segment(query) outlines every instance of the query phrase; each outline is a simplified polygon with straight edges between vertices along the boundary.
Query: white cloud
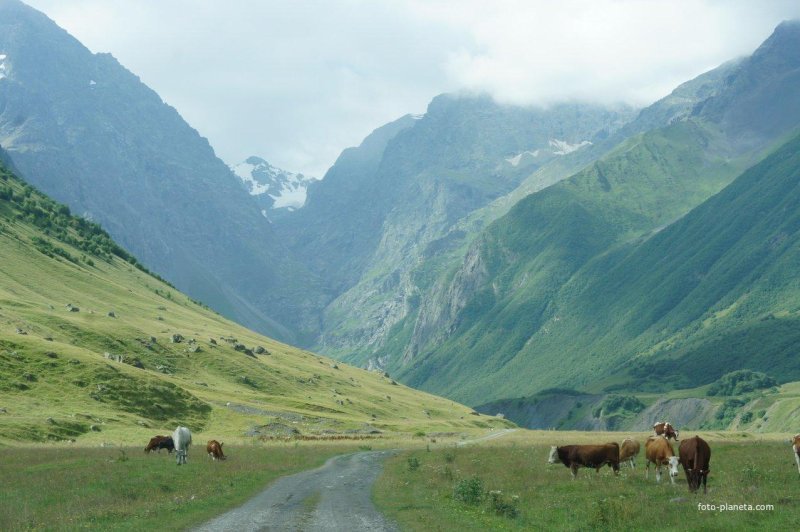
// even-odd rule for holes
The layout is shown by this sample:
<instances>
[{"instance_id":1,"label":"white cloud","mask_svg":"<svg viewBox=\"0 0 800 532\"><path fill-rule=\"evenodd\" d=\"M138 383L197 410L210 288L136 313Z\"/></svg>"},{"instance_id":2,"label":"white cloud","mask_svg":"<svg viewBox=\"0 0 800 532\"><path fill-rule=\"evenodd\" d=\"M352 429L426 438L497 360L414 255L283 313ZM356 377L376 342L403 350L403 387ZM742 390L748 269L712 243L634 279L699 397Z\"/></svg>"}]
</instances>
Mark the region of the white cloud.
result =
<instances>
[{"instance_id":1,"label":"white cloud","mask_svg":"<svg viewBox=\"0 0 800 532\"><path fill-rule=\"evenodd\" d=\"M406 113L420 113L437 93L462 89L489 92L501 101L524 104L570 99L646 104L669 92L676 85L733 57L750 53L783 18L800 17L800 5L795 1L760 2L711 0L626 0L539 2L511 0L488 2L476 0L433 1L417 0L376 2L367 0L253 2L249 0L29 0L94 51L109 51L155 90L209 140L226 163L236 163L251 155L260 155L279 167L319 176L345 147L358 144L371 130Z\"/></svg>"}]
</instances>

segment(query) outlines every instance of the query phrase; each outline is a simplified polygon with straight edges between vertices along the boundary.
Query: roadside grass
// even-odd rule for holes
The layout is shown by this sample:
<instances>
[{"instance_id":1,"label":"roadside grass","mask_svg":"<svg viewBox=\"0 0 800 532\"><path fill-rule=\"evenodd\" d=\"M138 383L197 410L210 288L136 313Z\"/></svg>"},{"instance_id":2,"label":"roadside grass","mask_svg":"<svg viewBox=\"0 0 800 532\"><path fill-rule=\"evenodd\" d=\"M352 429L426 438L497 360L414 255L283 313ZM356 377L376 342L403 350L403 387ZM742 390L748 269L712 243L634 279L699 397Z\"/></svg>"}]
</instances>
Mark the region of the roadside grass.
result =
<instances>
[{"instance_id":1,"label":"roadside grass","mask_svg":"<svg viewBox=\"0 0 800 532\"><path fill-rule=\"evenodd\" d=\"M205 444L190 447L188 465L177 467L174 456L166 453L145 455L142 447L90 448L44 446L4 448L0 468L0 531L40 529L55 530L91 529L110 530L184 529L196 525L246 501L278 477L321 466L330 456L355 450L355 445L301 444L290 443L274 445L225 446L227 461L212 462L205 453Z\"/></svg>"},{"instance_id":2,"label":"roadside grass","mask_svg":"<svg viewBox=\"0 0 800 532\"><path fill-rule=\"evenodd\" d=\"M605 466L598 475L593 470L581 469L577 480L572 481L567 467L546 464L549 444L508 441L488 446L468 446L408 451L389 459L373 491L373 499L380 510L406 530L476 530L640 530L654 528L673 530L699 529L706 530L788 530L800 527L800 494L786 487L796 485L798 474L791 455L791 447L784 441L759 441L722 434L720 440L709 439L712 450L711 469L707 494L689 494L682 469L673 487L664 474L661 485L656 484L652 467L649 480L645 478L644 450L639 454L635 472L624 466L618 478ZM774 505L774 510L719 511L722 504ZM699 503L716 505L717 510L700 510ZM409 468L413 458L419 467Z\"/></svg>"}]
</instances>

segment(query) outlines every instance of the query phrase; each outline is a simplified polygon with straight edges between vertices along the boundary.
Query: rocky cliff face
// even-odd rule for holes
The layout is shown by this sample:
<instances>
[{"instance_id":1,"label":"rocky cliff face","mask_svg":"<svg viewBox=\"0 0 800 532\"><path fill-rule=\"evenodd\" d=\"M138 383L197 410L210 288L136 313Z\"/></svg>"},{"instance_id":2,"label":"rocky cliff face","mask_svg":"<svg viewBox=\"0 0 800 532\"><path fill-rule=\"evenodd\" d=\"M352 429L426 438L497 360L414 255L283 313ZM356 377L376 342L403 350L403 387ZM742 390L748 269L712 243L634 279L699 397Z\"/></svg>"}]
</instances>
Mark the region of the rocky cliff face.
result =
<instances>
[{"instance_id":1,"label":"rocky cliff face","mask_svg":"<svg viewBox=\"0 0 800 532\"><path fill-rule=\"evenodd\" d=\"M486 218L466 222L472 214L517 187L523 180L547 163L588 148L597 138L605 138L630 116L630 110L615 111L587 105L561 105L547 109L500 106L488 98L445 95L434 99L423 117L407 117L376 132L360 148L344 154L323 181L311 187L306 207L277 223L279 233L288 235L289 246L327 276L333 300L325 309L320 348L360 364L376 363L389 337L423 301L423 292L456 250L463 249Z\"/></svg>"}]
</instances>

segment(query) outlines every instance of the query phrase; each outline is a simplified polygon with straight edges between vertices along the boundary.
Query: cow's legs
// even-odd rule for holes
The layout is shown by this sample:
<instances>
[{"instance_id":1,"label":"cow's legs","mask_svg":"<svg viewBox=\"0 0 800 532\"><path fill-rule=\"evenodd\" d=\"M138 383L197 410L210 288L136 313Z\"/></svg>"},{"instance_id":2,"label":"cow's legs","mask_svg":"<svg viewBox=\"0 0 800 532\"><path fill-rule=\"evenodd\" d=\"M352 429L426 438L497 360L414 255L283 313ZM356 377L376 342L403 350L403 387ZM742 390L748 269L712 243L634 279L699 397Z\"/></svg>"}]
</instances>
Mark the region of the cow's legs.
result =
<instances>
[{"instance_id":1,"label":"cow's legs","mask_svg":"<svg viewBox=\"0 0 800 532\"><path fill-rule=\"evenodd\" d=\"M577 465L573 464L570 468L571 469L572 479L575 480L577 476L577 472L578 468Z\"/></svg>"},{"instance_id":2,"label":"cow's legs","mask_svg":"<svg viewBox=\"0 0 800 532\"><path fill-rule=\"evenodd\" d=\"M659 483L660 483L661 477L661 464L657 464L656 467L656 482Z\"/></svg>"},{"instance_id":3,"label":"cow's legs","mask_svg":"<svg viewBox=\"0 0 800 532\"><path fill-rule=\"evenodd\" d=\"M795 460L798 468L798 473L800 473L800 453L798 453L798 451L797 446L793 446Z\"/></svg>"}]
</instances>

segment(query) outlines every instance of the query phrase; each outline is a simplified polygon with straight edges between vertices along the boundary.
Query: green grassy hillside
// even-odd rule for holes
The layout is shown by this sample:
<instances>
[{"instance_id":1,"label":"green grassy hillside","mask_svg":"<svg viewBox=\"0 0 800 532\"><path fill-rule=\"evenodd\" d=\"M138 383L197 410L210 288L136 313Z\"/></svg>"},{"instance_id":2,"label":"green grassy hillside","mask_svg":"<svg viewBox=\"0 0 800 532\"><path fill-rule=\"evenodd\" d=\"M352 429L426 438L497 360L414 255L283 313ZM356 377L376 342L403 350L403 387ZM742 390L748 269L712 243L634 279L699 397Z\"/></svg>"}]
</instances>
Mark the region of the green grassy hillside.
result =
<instances>
[{"instance_id":1,"label":"green grassy hillside","mask_svg":"<svg viewBox=\"0 0 800 532\"><path fill-rule=\"evenodd\" d=\"M592 352L630 388L657 390L694 387L711 382L733 369L746 368L764 372L783 382L800 379L800 367L797 363L798 325L800 318L800 292L796 272L800 257L800 137L796 137L762 162L741 175L731 185L678 222L639 245L631 246L603 264L587 270L570 288L576 292L559 309L560 322L551 324L550 335L562 350L561 360L579 352Z\"/></svg>"},{"instance_id":2,"label":"green grassy hillside","mask_svg":"<svg viewBox=\"0 0 800 532\"><path fill-rule=\"evenodd\" d=\"M538 333L547 338L547 320L559 320L553 301L573 276L597 257L674 221L706 198L723 188L743 167L745 158L731 159L725 142L712 127L692 120L634 137L574 176L520 201L504 218L490 226L476 243L453 281L441 284L448 288L432 298L428 305L458 309L451 321L433 322L431 329L454 331L443 343L425 344L425 337L420 334L413 363L402 369L403 378L412 384L473 403L490 397L515 396L518 391L534 386L549 387L554 374L563 375L563 366L550 360L531 377L530 357L520 355L530 347L530 339ZM503 369L513 358L523 358L511 380ZM460 293L453 293L451 285L467 287Z\"/></svg>"},{"instance_id":3,"label":"green grassy hillside","mask_svg":"<svg viewBox=\"0 0 800 532\"><path fill-rule=\"evenodd\" d=\"M172 430L179 423L210 436L241 440L249 437L331 437L344 434L365 438L372 431L466 430L503 422L473 415L461 405L398 385L387 375L355 369L266 338L226 320L144 271L129 254L115 244L97 225L69 215L69 210L45 197L4 169L0 169L0 442L74 440L85 442L141 443L154 434Z\"/></svg>"}]
</instances>

